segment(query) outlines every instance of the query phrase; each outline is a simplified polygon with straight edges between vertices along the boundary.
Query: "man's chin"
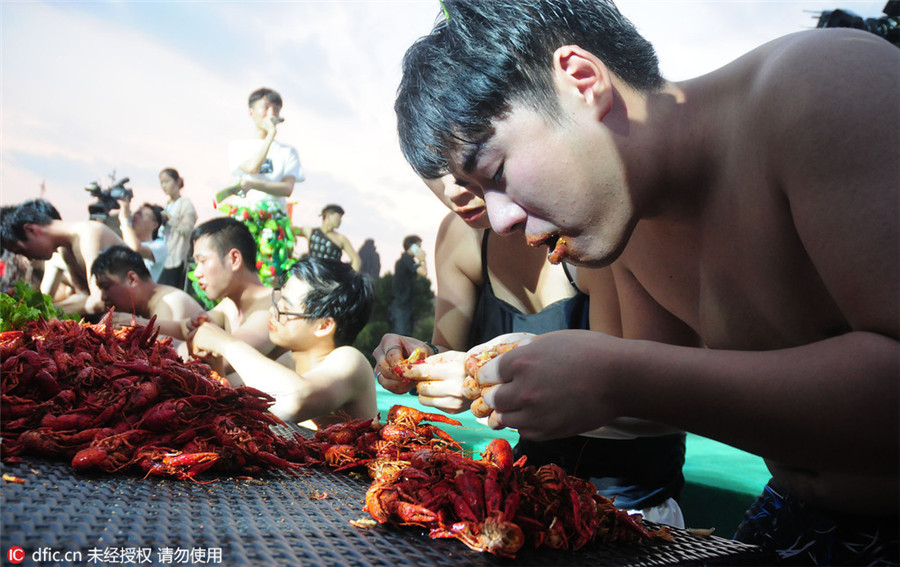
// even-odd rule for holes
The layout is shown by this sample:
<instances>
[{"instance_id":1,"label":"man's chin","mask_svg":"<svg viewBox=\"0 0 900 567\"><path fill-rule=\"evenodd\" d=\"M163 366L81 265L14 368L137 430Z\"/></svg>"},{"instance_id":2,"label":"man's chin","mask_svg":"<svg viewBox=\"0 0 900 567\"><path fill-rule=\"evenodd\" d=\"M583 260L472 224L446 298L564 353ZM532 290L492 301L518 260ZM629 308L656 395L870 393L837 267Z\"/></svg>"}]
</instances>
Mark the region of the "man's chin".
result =
<instances>
[{"instance_id":1,"label":"man's chin","mask_svg":"<svg viewBox=\"0 0 900 567\"><path fill-rule=\"evenodd\" d=\"M221 296L217 294L211 293L208 289L201 287L201 288L204 292L205 293L207 298L212 301L217 301L222 298L221 297Z\"/></svg>"},{"instance_id":2,"label":"man's chin","mask_svg":"<svg viewBox=\"0 0 900 567\"><path fill-rule=\"evenodd\" d=\"M280 341L277 336L277 332L269 330L269 339L271 343L277 347L284 348L288 350L291 350L289 346Z\"/></svg>"},{"instance_id":3,"label":"man's chin","mask_svg":"<svg viewBox=\"0 0 900 567\"><path fill-rule=\"evenodd\" d=\"M607 267L615 261L621 254L621 250L602 250L595 252L581 250L577 247L573 247L571 241L568 245L566 253L562 256L561 260L569 265L594 269Z\"/></svg>"}]
</instances>

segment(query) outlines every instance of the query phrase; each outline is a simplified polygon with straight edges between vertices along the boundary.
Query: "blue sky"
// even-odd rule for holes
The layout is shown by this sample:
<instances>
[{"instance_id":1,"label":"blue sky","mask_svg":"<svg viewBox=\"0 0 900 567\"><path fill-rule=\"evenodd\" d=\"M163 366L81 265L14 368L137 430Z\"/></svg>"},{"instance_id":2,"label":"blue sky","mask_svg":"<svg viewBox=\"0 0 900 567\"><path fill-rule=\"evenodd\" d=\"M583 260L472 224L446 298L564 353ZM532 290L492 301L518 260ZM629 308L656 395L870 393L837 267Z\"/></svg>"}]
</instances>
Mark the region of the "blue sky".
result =
<instances>
[{"instance_id":1,"label":"blue sky","mask_svg":"<svg viewBox=\"0 0 900 567\"><path fill-rule=\"evenodd\" d=\"M375 238L384 270L392 270L405 234L419 233L430 255L437 226L446 211L409 169L398 150L392 106L403 52L418 37L427 33L441 7L436 0L229 2L20 2L0 0L0 204L11 204L40 195L40 183L68 221L86 218L90 197L82 188L95 179L105 186L111 173L130 177L138 201L164 202L156 176L163 167L176 167L186 180L186 195L193 200L202 220L214 215L212 194L231 183L226 160L227 143L250 135L246 96L261 85L277 89L285 99L279 139L298 148L308 180L295 187L295 224L314 225L324 204L337 201L347 210L342 230L358 248L366 238ZM619 8L656 45L664 75L671 80L682 80L711 71L768 40L815 26L818 11L844 8L866 17L879 17L885 1L817 1L633 0L618 2Z\"/></svg>"}]
</instances>

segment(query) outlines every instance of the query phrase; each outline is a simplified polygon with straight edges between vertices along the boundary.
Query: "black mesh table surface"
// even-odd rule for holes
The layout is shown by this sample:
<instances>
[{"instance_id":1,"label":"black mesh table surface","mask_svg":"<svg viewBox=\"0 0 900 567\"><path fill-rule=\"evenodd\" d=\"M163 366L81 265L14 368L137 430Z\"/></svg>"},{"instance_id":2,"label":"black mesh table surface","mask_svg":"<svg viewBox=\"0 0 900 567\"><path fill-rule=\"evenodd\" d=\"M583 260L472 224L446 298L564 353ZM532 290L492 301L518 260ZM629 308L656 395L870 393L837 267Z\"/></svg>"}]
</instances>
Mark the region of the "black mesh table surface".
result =
<instances>
[{"instance_id":1,"label":"black mesh table surface","mask_svg":"<svg viewBox=\"0 0 900 567\"><path fill-rule=\"evenodd\" d=\"M681 530L673 530L676 542L636 546L594 544L576 552L522 549L515 559L504 559L472 551L456 540L433 540L420 528L381 525L367 529L354 527L348 521L370 517L362 510L368 481L314 467L297 476L274 471L251 479L227 477L205 484L127 474L76 476L68 463L26 457L23 463L2 466L2 473L25 480L24 484L4 480L0 489L3 565L12 565L7 550L19 546L26 559L20 564L103 565L108 564L201 565L386 565L607 565L756 564L763 562L758 548L718 537L700 538Z\"/></svg>"}]
</instances>

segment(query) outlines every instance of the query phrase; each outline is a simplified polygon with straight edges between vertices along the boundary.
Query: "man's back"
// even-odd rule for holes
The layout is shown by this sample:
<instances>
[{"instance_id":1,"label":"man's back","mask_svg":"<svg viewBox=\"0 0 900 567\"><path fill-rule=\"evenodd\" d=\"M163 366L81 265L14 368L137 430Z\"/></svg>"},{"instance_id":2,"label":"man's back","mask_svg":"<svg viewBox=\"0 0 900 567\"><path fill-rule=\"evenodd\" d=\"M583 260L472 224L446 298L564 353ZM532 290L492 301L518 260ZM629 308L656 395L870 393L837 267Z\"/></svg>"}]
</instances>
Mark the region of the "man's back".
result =
<instances>
[{"instance_id":1,"label":"man's back","mask_svg":"<svg viewBox=\"0 0 900 567\"><path fill-rule=\"evenodd\" d=\"M71 232L71 249L67 248L63 249L62 257L72 278L72 282L81 293L89 293L88 274L91 264L100 252L111 246L124 244L122 240L114 231L104 224L96 221L80 221L69 224Z\"/></svg>"}]
</instances>

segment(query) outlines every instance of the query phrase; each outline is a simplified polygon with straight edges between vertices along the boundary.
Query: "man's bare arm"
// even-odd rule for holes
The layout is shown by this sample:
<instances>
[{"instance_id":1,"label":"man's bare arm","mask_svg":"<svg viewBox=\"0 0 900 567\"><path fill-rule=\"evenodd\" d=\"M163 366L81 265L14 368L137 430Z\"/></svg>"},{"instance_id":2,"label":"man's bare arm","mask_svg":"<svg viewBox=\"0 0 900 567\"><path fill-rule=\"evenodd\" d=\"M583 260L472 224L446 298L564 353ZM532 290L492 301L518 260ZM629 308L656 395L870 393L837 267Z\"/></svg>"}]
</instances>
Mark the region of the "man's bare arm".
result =
<instances>
[{"instance_id":1,"label":"man's bare arm","mask_svg":"<svg viewBox=\"0 0 900 567\"><path fill-rule=\"evenodd\" d=\"M341 242L340 242L342 250L348 255L352 267L354 271L359 271L362 263L360 257L346 236L341 235Z\"/></svg>"},{"instance_id":2,"label":"man's bare arm","mask_svg":"<svg viewBox=\"0 0 900 567\"><path fill-rule=\"evenodd\" d=\"M241 182L241 188L245 190L253 189L265 192L276 196L289 197L293 191L296 179L294 176L286 176L280 181L276 182L253 179L243 179Z\"/></svg>"}]
</instances>

